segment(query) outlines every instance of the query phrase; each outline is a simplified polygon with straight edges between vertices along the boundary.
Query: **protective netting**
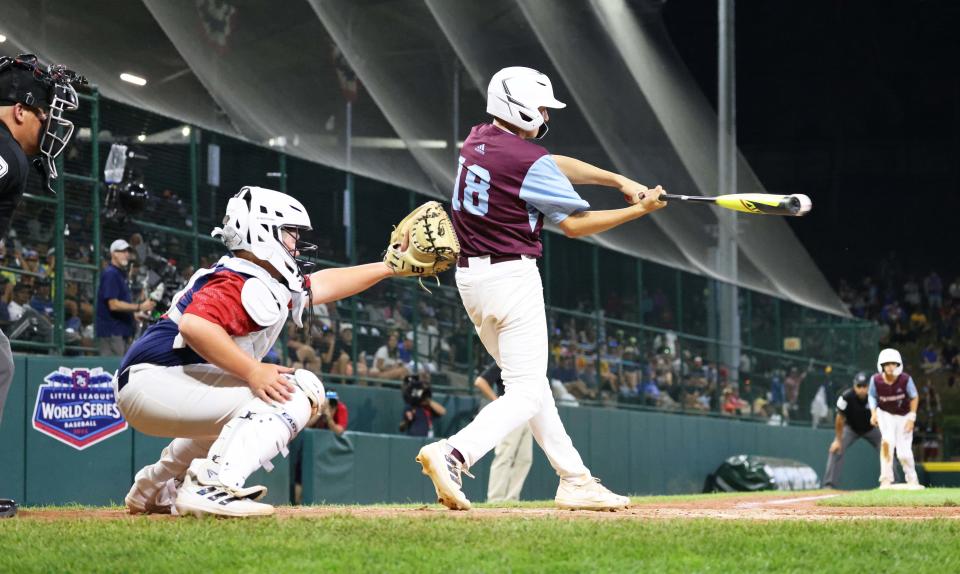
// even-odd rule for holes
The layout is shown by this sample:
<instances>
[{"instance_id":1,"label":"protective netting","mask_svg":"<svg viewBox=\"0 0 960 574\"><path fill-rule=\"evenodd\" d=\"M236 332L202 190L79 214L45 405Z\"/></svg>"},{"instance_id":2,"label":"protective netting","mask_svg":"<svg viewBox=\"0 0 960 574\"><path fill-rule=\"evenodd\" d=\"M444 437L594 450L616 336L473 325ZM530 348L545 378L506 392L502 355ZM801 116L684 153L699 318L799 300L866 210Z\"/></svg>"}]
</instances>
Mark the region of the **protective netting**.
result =
<instances>
[{"instance_id":1,"label":"protective netting","mask_svg":"<svg viewBox=\"0 0 960 574\"><path fill-rule=\"evenodd\" d=\"M654 2L501 0L456 3L443 0L298 0L280 4L241 0L100 2L94 10L79 2L7 0L0 28L13 48L36 52L43 58L64 62L89 76L105 96L220 133L276 148L287 154L389 183L397 192L377 201L406 207L408 189L446 199L455 173L457 146L472 125L485 121L483 91L490 76L506 64L534 66L552 77L559 98L571 105L553 115L550 135L544 142L552 152L578 157L680 194L716 193L716 116L673 48ZM737 277L726 276L717 260L715 210L673 205L653 217L617 228L595 239L606 248L725 281L831 313L846 314L844 306L785 222L775 218L740 217ZM299 178L297 196L335 199L336 188L310 185L307 169L290 168L290 179ZM623 205L617 192L584 188L583 194L596 209ZM738 167L740 192L761 192L764 188L741 157ZM233 174L256 175L223 160L223 190ZM143 88L118 80L121 71L148 78ZM201 193L200 219L207 221L218 211ZM343 251L343 244L332 238L329 252Z\"/></svg>"}]
</instances>

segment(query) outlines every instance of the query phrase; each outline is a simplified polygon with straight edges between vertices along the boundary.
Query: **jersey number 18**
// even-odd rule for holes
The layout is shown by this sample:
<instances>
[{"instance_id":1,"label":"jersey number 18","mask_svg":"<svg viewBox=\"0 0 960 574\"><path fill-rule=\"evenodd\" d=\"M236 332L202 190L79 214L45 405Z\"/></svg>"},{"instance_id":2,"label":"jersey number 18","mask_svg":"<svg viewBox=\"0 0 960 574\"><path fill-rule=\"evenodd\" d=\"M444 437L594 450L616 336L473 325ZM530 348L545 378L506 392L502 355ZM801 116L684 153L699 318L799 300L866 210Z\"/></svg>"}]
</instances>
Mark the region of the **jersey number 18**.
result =
<instances>
[{"instance_id":1,"label":"jersey number 18","mask_svg":"<svg viewBox=\"0 0 960 574\"><path fill-rule=\"evenodd\" d=\"M452 207L454 211L461 211L461 208L468 213L482 217L486 215L489 207L490 172L477 164L466 165L464 157L460 155L458 169L453 192ZM461 185L461 175L464 179Z\"/></svg>"}]
</instances>

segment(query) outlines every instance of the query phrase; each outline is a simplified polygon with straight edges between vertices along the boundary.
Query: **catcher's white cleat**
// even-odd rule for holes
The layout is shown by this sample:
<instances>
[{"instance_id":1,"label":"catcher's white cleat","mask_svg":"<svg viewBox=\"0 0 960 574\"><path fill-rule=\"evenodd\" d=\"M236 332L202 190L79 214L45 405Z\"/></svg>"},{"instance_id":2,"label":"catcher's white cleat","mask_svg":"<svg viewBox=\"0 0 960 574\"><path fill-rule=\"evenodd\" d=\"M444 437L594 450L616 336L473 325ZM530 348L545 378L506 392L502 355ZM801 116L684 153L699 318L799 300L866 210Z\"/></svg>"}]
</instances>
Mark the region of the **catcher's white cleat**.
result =
<instances>
[{"instance_id":1,"label":"catcher's white cleat","mask_svg":"<svg viewBox=\"0 0 960 574\"><path fill-rule=\"evenodd\" d=\"M626 508L630 502L628 497L615 494L601 484L599 479L586 475L586 476L560 480L555 500L558 507L562 509L579 510L616 510Z\"/></svg>"},{"instance_id":2,"label":"catcher's white cleat","mask_svg":"<svg viewBox=\"0 0 960 574\"><path fill-rule=\"evenodd\" d=\"M134 483L125 497L125 504L130 514L176 514L173 504L176 498L178 485L176 479L171 479L160 485L150 483L145 471L150 467L146 467L137 473Z\"/></svg>"},{"instance_id":3,"label":"catcher's white cleat","mask_svg":"<svg viewBox=\"0 0 960 574\"><path fill-rule=\"evenodd\" d=\"M228 488L220 483L215 466L205 459L198 459L193 462L188 470L182 486L178 489L175 505L178 514L199 516L210 515L233 517L268 516L273 514L275 510L272 505L255 502L266 494L267 489L261 485L237 490Z\"/></svg>"},{"instance_id":4,"label":"catcher's white cleat","mask_svg":"<svg viewBox=\"0 0 960 574\"><path fill-rule=\"evenodd\" d=\"M452 510L467 510L471 509L471 504L462 491L462 484L461 473L471 476L456 457L451 454L445 440L441 440L422 447L415 460L422 465L422 472L430 478L434 485L438 498L438 502Z\"/></svg>"}]
</instances>

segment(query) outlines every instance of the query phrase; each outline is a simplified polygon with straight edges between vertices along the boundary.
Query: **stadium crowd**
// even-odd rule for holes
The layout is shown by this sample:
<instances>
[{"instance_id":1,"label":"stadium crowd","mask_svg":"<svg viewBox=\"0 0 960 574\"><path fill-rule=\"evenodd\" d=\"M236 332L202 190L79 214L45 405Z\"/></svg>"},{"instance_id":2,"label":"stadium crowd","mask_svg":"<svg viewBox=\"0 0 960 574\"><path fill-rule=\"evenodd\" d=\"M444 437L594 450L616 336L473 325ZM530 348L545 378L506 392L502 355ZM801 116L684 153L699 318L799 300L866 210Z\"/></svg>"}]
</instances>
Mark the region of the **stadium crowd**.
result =
<instances>
[{"instance_id":1,"label":"stadium crowd","mask_svg":"<svg viewBox=\"0 0 960 574\"><path fill-rule=\"evenodd\" d=\"M548 374L558 400L564 402L629 403L653 408L759 418L778 425L792 418L828 419L835 395L845 387L846 380L835 381L829 370L742 354L738 371L714 360L706 344L677 335L669 329L674 325L673 302L658 288L640 298L609 296L602 306L607 317L641 318L661 331L631 334L598 326L596 320L551 313L550 365ZM325 374L345 376L360 385L399 383L411 375L438 385L468 388L467 372L479 372L491 360L468 334L472 332L453 289L437 289L431 297L388 281L351 302L315 306L310 331L291 328L267 359ZM879 323L885 341L891 344L916 343L922 345L920 372L925 375L947 373L952 385L960 371L960 350L953 336L960 321L960 278L946 286L936 271L921 277L900 274L892 262L882 267L880 276L840 284L837 290L853 315ZM15 339L49 343L52 336L56 257L48 223L53 214L42 210L21 221L0 246L0 326ZM188 247L176 235L143 231L128 221L118 239L129 245L128 279L132 304L155 301L155 309L134 311L134 338L165 310L171 296L184 285L195 269L183 256ZM82 264L65 268L65 332L70 354L92 353L95 346L96 305L90 212L77 212L68 216L70 232L64 243L70 261ZM175 194L164 191L144 218L182 218L190 224L184 205ZM801 388L823 389L822 406L800 404ZM923 384L931 411L939 412L939 398L933 385ZM200 266L212 265L218 253L200 257ZM106 244L98 269L107 268ZM589 314L591 306L583 301L577 308Z\"/></svg>"}]
</instances>

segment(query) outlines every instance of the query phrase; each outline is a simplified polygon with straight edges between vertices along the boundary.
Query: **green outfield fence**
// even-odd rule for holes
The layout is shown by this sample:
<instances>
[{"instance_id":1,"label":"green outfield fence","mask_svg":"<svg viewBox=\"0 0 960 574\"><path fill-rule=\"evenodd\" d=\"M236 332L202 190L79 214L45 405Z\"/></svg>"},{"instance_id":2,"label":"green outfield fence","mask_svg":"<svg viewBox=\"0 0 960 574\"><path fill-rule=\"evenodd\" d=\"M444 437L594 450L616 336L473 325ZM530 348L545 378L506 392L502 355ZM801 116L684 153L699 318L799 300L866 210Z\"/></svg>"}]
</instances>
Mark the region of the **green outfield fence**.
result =
<instances>
[{"instance_id":1,"label":"green outfield fence","mask_svg":"<svg viewBox=\"0 0 960 574\"><path fill-rule=\"evenodd\" d=\"M592 472L617 492L636 494L688 494L702 491L707 475L732 455L753 454L795 459L811 466L822 475L833 430L772 426L758 422L620 409L560 407L560 415L568 432ZM65 370L93 375L112 372L119 366L118 358L15 355L16 379L9 394L0 430L0 493L30 506L62 504L120 505L138 469L155 462L170 439L144 435L127 426L93 441L75 446L57 438L56 429L83 419L44 416L44 405L58 399L48 394L52 376ZM307 429L291 444L289 456L273 458L273 471L258 470L247 482L269 487L267 502L278 504L291 502L292 484L300 467L304 503L361 504L383 502L435 502L433 487L413 458L428 438L404 436L396 432L405 406L398 393L391 389L332 384L351 413L348 432L339 437L328 431ZM840 486L849 490L874 487L879 470L879 455L865 441L860 441L848 452ZM435 397L449 412L434 425L438 436L449 436L467 424L481 404L475 397L438 393ZM554 497L558 478L539 448L535 448L533 465L521 496L526 500L548 500ZM475 502L485 500L491 455L470 468L476 479L465 479L464 490Z\"/></svg>"},{"instance_id":2,"label":"green outfield fence","mask_svg":"<svg viewBox=\"0 0 960 574\"><path fill-rule=\"evenodd\" d=\"M392 225L426 197L386 183L352 175L290 155L290 149L242 141L103 98L95 91L82 97L74 142L62 157L56 197L41 191L34 177L15 223L16 238L9 238L0 271L12 281L34 284L43 276L51 279L52 328L48 337L12 338L15 352L82 356L96 353L91 328L94 299L110 242L139 233L154 254L168 260L184 274L221 256L223 247L209 237L209 230L220 222L227 199L246 184L284 190L301 199L310 211L320 248L316 262L322 267L378 260ZM697 355L707 364L718 361L728 343L718 338L717 281L547 232L541 264L554 358L572 352L587 384L602 388L604 375L624 376L623 348L635 347L642 357L681 362L673 367L680 376ZM741 350L750 365L737 376L741 397L752 404L768 390L773 381L794 367L807 373L792 421L809 419L809 404L820 383L832 378L835 392L846 386L855 371L872 368L879 336L873 323L830 315L761 293L740 288ZM369 359L391 329L413 333L413 362L436 366L435 383L445 390L468 393L474 377L488 361L459 303L451 272L428 295L413 280L392 280L334 306L331 328L345 321L354 324L354 363ZM112 143L124 143L142 159L134 159L152 196L144 212L126 223L105 217L101 210L104 196L103 166ZM701 405L675 404L678 411L719 411L721 387L717 386ZM639 397L601 395L600 402L641 409L648 405ZM41 266L26 265L24 253L37 251ZM407 316L398 322L395 309Z\"/></svg>"}]
</instances>

